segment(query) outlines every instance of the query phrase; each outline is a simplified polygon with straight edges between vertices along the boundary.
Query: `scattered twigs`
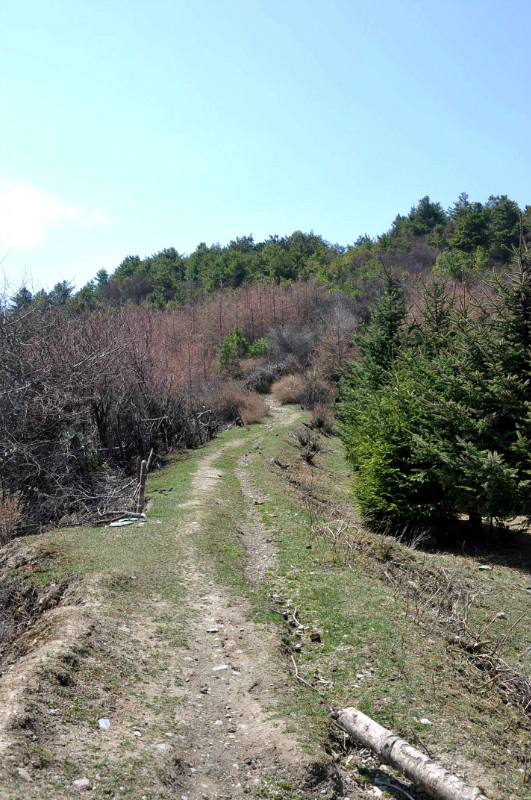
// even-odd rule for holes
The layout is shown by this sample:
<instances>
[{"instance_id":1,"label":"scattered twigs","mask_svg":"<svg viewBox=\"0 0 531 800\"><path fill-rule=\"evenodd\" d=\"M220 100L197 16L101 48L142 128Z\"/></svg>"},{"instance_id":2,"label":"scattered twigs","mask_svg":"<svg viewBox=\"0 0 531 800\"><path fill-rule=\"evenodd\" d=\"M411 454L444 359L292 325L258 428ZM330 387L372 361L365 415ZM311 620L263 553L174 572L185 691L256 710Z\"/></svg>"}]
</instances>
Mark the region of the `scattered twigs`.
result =
<instances>
[{"instance_id":1,"label":"scattered twigs","mask_svg":"<svg viewBox=\"0 0 531 800\"><path fill-rule=\"evenodd\" d=\"M507 701L531 715L531 678L511 667L501 656L518 627L523 624L525 615L520 615L502 636L492 635L493 626L504 615L499 613L480 624L473 619L484 600L483 592L472 588L456 573L443 567L434 567L419 559L385 535L378 539L369 537L358 523L336 515L323 519L312 513L311 534L327 542L331 549L335 560L343 559L347 562L370 559L371 563L380 569L380 574L393 588L397 596L405 602L405 613L418 625L431 627L435 619L450 646L456 645L465 653L470 664L480 671L484 682L479 691L485 691L495 685Z\"/></svg>"},{"instance_id":2,"label":"scattered twigs","mask_svg":"<svg viewBox=\"0 0 531 800\"><path fill-rule=\"evenodd\" d=\"M435 570L404 563L393 563L392 567L383 571L384 576L407 601L408 605L406 611L419 625L425 620L435 620L440 623L450 646L457 645L466 656L470 664L477 668L483 676L483 683L478 689L483 693L495 685L507 701L520 708L526 713L531 713L531 678L519 672L502 659L502 653L525 616L520 614L503 636L490 635L493 626L503 615L499 613L478 627L471 618L471 613L483 600L479 591L471 591L461 584L457 576L444 569Z\"/></svg>"},{"instance_id":3,"label":"scattered twigs","mask_svg":"<svg viewBox=\"0 0 531 800\"><path fill-rule=\"evenodd\" d=\"M314 674L315 679L320 683L328 687L329 687L333 686L333 682L326 679L322 677L318 671L316 670Z\"/></svg>"},{"instance_id":4,"label":"scattered twigs","mask_svg":"<svg viewBox=\"0 0 531 800\"><path fill-rule=\"evenodd\" d=\"M506 617L502 611L482 622L480 610L487 602L484 588L478 588L456 571L431 563L430 559L414 552L417 545L424 538L421 534L413 540L407 535L397 538L383 532L377 535L367 531L362 522L349 514L348 510L320 495L312 474L308 475L295 465L282 472L284 478L300 496L307 512L308 537L310 541L318 539L327 544L334 561L344 564L351 569L357 564L376 572L391 586L403 605L405 615L428 632L432 630L435 621L450 648L457 645L475 674L481 676L481 684L476 689L484 692L495 685L507 701L531 715L531 677L521 673L503 660L502 656L519 626L524 625L524 615L517 618L503 635L494 634L495 622ZM531 592L531 587L518 586L519 591Z\"/></svg>"},{"instance_id":5,"label":"scattered twigs","mask_svg":"<svg viewBox=\"0 0 531 800\"><path fill-rule=\"evenodd\" d=\"M315 687L308 681L302 677L299 673L297 665L293 655L291 655L291 660L294 666L295 676L297 680L311 689L315 692L321 697L324 697L319 690Z\"/></svg>"},{"instance_id":6,"label":"scattered twigs","mask_svg":"<svg viewBox=\"0 0 531 800\"><path fill-rule=\"evenodd\" d=\"M416 800L413 796L402 787L397 785L396 783L387 783L382 781L378 781L378 788L382 787L383 788L392 790L394 792L398 792L404 795L409 800Z\"/></svg>"}]
</instances>

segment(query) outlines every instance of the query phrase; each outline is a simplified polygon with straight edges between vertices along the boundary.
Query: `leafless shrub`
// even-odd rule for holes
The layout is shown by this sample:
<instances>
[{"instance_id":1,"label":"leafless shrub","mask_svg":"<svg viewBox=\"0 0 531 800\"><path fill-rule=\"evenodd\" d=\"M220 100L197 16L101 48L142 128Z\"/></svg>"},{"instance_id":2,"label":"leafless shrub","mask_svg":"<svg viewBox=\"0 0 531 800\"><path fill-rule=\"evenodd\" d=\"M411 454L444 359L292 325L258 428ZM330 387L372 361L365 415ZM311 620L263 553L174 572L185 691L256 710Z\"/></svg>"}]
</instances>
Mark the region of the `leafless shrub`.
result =
<instances>
[{"instance_id":1,"label":"leafless shrub","mask_svg":"<svg viewBox=\"0 0 531 800\"><path fill-rule=\"evenodd\" d=\"M318 404L330 404L334 397L334 391L329 383L323 379L319 373L315 370L311 370L304 375L305 381L302 389L298 396L297 402L305 409L310 409Z\"/></svg>"},{"instance_id":2,"label":"leafless shrub","mask_svg":"<svg viewBox=\"0 0 531 800\"><path fill-rule=\"evenodd\" d=\"M335 421L331 405L326 403L316 403L311 410L311 416L308 424L312 429L317 430L324 435L329 436L333 434Z\"/></svg>"},{"instance_id":3,"label":"leafless shrub","mask_svg":"<svg viewBox=\"0 0 531 800\"><path fill-rule=\"evenodd\" d=\"M0 546L2 546L11 540L15 536L22 517L22 509L20 505L20 501L18 495L11 496L3 492L0 496Z\"/></svg>"},{"instance_id":4,"label":"leafless shrub","mask_svg":"<svg viewBox=\"0 0 531 800\"><path fill-rule=\"evenodd\" d=\"M329 545L334 555L334 560L339 560L346 557L347 560L353 556L356 551L360 553L363 537L362 528L352 524L350 520L342 518L342 519L322 521L318 524L317 535Z\"/></svg>"},{"instance_id":5,"label":"leafless shrub","mask_svg":"<svg viewBox=\"0 0 531 800\"><path fill-rule=\"evenodd\" d=\"M319 404L330 404L333 397L333 391L331 386L314 370L303 374L291 374L283 376L272 385L271 390L277 400L283 404L297 403L306 409L310 409Z\"/></svg>"},{"instance_id":6,"label":"leafless shrub","mask_svg":"<svg viewBox=\"0 0 531 800\"><path fill-rule=\"evenodd\" d=\"M319 341L315 354L312 358L312 363L326 381L335 383L339 380L347 365L354 358L354 333L357 329L358 321L356 316L353 312L353 300L339 295L324 298L317 312L317 316L319 335Z\"/></svg>"},{"instance_id":7,"label":"leafless shrub","mask_svg":"<svg viewBox=\"0 0 531 800\"><path fill-rule=\"evenodd\" d=\"M286 374L300 370L300 365L294 357L289 357L279 361L263 363L250 372L245 380L244 385L245 389L263 394L269 393L274 382Z\"/></svg>"},{"instance_id":8,"label":"leafless shrub","mask_svg":"<svg viewBox=\"0 0 531 800\"><path fill-rule=\"evenodd\" d=\"M284 360L291 355L296 358L300 365L304 368L308 366L317 341L316 336L316 331L309 328L299 328L292 325L285 324L270 328L266 336L267 345L271 353L280 361Z\"/></svg>"},{"instance_id":9,"label":"leafless shrub","mask_svg":"<svg viewBox=\"0 0 531 800\"><path fill-rule=\"evenodd\" d=\"M411 278L427 274L434 265L438 254L440 253L440 249L427 243L425 237L419 237L410 242L407 252L395 251L390 251L382 255L382 260L385 265L389 267L393 267L400 272L407 273Z\"/></svg>"},{"instance_id":10,"label":"leafless shrub","mask_svg":"<svg viewBox=\"0 0 531 800\"><path fill-rule=\"evenodd\" d=\"M324 449L321 438L312 431L306 427L302 427L295 430L290 436L290 437L301 450L301 457L308 464L313 465L315 456Z\"/></svg>"},{"instance_id":11,"label":"leafless shrub","mask_svg":"<svg viewBox=\"0 0 531 800\"><path fill-rule=\"evenodd\" d=\"M234 422L244 425L256 423L269 413L269 406L262 396L255 392L246 391L239 382L233 381L220 384L218 397L213 404L216 414L222 424Z\"/></svg>"},{"instance_id":12,"label":"leafless shrub","mask_svg":"<svg viewBox=\"0 0 531 800\"><path fill-rule=\"evenodd\" d=\"M264 417L268 415L270 408L266 401L258 393L243 393L239 406L241 418L245 424L251 424L260 422Z\"/></svg>"},{"instance_id":13,"label":"leafless shrub","mask_svg":"<svg viewBox=\"0 0 531 800\"><path fill-rule=\"evenodd\" d=\"M271 385L271 392L281 405L298 403L298 399L304 389L305 383L303 377L299 374L290 374L282 377Z\"/></svg>"}]
</instances>

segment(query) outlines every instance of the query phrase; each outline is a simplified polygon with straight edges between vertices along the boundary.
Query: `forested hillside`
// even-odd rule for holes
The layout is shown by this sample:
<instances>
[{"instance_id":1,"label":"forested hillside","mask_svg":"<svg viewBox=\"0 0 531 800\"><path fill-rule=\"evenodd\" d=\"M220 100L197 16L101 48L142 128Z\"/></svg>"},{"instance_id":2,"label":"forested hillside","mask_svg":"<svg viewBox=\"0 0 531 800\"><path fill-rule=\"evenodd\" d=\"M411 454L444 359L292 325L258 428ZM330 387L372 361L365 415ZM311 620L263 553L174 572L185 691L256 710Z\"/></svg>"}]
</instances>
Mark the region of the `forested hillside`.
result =
<instances>
[{"instance_id":1,"label":"forested hillside","mask_svg":"<svg viewBox=\"0 0 531 800\"><path fill-rule=\"evenodd\" d=\"M246 283L260 281L281 283L314 280L320 284L367 302L371 300L384 267L392 266L410 277L429 274L433 269L439 275L470 282L478 278L490 268L508 262L510 246L518 245L521 213L525 238L531 239L531 206L522 209L506 196L490 196L485 203L472 201L464 192L448 211L427 196L414 205L407 216L398 215L388 231L373 239L366 235L359 236L355 243L347 245L331 244L317 234L297 231L286 237L273 236L262 242L255 242L252 235L238 237L226 245L200 243L192 254L184 255L172 246L145 258L129 254L116 269L102 268L94 279L74 294L68 282L59 282L50 292L38 291L34 298L26 287L15 296L15 306L25 305L34 299L58 305L67 304L69 311L92 310L103 305L117 307L129 302L161 308L184 302L196 302L206 294L221 288L234 288Z\"/></svg>"},{"instance_id":2,"label":"forested hillside","mask_svg":"<svg viewBox=\"0 0 531 800\"><path fill-rule=\"evenodd\" d=\"M441 528L465 512L478 526L482 520L527 513L528 458L528 313L530 298L526 247L531 235L531 207L522 210L506 196L490 197L486 203L472 202L464 193L448 211L426 197L375 240L363 235L351 246L332 245L316 234L297 232L256 244L251 236L237 238L226 246L201 244L187 257L170 248L144 259L129 255L111 275L104 269L75 295L67 281L33 295L26 286L5 299L0 331L3 358L0 367L2 535L93 518L127 500L138 460L153 451L156 460L174 448L192 448L214 436L222 426L256 421L268 411L261 396L273 387L285 402L296 401L315 412L316 424L330 426L335 402L356 479L355 494L368 520L383 526Z\"/></svg>"}]
</instances>

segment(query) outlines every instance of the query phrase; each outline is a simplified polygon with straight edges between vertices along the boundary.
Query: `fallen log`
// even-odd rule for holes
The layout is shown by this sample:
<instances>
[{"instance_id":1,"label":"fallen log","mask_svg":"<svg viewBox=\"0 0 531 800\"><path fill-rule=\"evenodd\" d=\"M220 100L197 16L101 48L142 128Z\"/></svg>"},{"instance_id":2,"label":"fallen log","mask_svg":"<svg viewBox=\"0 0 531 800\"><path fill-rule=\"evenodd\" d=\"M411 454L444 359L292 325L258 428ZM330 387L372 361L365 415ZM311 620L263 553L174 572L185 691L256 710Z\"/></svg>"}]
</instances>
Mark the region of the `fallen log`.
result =
<instances>
[{"instance_id":1,"label":"fallen log","mask_svg":"<svg viewBox=\"0 0 531 800\"><path fill-rule=\"evenodd\" d=\"M419 786L436 800L488 800L482 790L471 786L450 773L396 734L382 726L355 708L346 708L334 717L338 726L353 739L371 749L383 763L390 765Z\"/></svg>"},{"instance_id":2,"label":"fallen log","mask_svg":"<svg viewBox=\"0 0 531 800\"><path fill-rule=\"evenodd\" d=\"M90 524L96 526L107 525L112 522L127 518L134 519L142 519L146 517L145 513L141 513L124 510L122 511L112 511L108 512L96 519L90 521ZM79 523L83 525L87 523Z\"/></svg>"}]
</instances>

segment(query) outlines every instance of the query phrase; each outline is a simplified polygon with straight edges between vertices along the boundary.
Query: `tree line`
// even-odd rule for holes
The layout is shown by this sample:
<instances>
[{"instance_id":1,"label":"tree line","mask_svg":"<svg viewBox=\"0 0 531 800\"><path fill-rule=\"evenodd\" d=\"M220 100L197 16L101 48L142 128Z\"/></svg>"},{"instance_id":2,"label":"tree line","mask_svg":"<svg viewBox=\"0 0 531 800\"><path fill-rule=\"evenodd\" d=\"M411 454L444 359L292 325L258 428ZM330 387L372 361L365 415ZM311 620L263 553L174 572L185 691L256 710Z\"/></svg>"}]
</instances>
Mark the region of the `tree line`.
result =
<instances>
[{"instance_id":1,"label":"tree line","mask_svg":"<svg viewBox=\"0 0 531 800\"><path fill-rule=\"evenodd\" d=\"M350 245L331 244L318 234L297 231L286 237L272 236L261 242L255 242L252 235L238 237L226 245L200 243L192 254L182 254L172 246L145 258L129 254L111 274L104 268L76 293L67 281L58 282L49 293L43 290L34 294L25 286L12 299L16 307L27 306L33 302L65 307L71 313L94 310L103 306L118 307L128 303L163 309L180 303L199 302L206 294L259 281L280 283L314 280L321 284L341 291L354 298L372 298L379 289L384 269L392 267L412 277L431 273L472 282L494 266L506 263L509 251L519 241L519 221L522 216L525 239L531 241L531 206L521 210L516 202L504 195L490 196L485 203L471 201L466 193L462 193L452 207L446 210L427 196L412 207L408 215L398 215L387 232L373 239L365 234Z\"/></svg>"}]
</instances>

